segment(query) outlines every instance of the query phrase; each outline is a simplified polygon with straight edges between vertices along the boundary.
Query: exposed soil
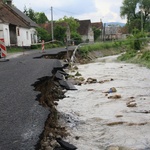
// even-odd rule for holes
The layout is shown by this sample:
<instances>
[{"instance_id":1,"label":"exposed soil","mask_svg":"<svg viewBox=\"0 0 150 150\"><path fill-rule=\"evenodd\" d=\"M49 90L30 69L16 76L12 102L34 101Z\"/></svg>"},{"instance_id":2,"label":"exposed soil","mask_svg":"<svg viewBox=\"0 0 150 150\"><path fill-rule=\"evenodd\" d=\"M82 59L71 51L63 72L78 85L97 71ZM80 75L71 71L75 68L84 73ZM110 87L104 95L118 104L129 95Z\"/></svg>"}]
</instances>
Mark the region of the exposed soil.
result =
<instances>
[{"instance_id":1,"label":"exposed soil","mask_svg":"<svg viewBox=\"0 0 150 150\"><path fill-rule=\"evenodd\" d=\"M70 147L70 149L75 148L74 146L69 144L70 143L66 143L63 141L60 142L61 139L69 135L65 127L58 123L59 117L56 107L57 107L57 101L61 100L61 99L65 98L65 87L62 87L59 83L59 79L55 76L58 70L59 72L59 70L63 71L63 67L61 68L54 68L52 72L53 75L48 77L48 76L37 79L39 80L32 85L35 87L35 91L39 91L40 93L41 94L37 95L37 100L40 102L38 103L44 107L48 107L50 111L50 113L45 123L45 126L43 132L40 136L40 139L36 146L35 146L37 150L65 150L65 148L64 148L66 145L66 149ZM44 57L46 59L56 59L65 60L71 57L72 53L73 52L69 51L67 52L69 53L63 52L56 54L48 55L46 54L38 58L40 58ZM65 75L63 73L64 77L65 79ZM66 77L67 79L67 74Z\"/></svg>"},{"instance_id":2,"label":"exposed soil","mask_svg":"<svg viewBox=\"0 0 150 150\"><path fill-rule=\"evenodd\" d=\"M57 143L56 138L62 138L67 136L68 134L65 128L58 124L58 116L56 107L57 105L57 101L64 98L65 97L63 89L58 83L54 76L52 77L44 77L40 79L34 85L36 91L40 91L42 93L36 98L38 98L40 105L42 105L44 107L49 107L50 109L50 113L45 123L45 127L43 133L41 134L41 138L37 146L36 145L36 149L44 150L48 148L51 149L49 148L53 149L60 148L60 145Z\"/></svg>"}]
</instances>

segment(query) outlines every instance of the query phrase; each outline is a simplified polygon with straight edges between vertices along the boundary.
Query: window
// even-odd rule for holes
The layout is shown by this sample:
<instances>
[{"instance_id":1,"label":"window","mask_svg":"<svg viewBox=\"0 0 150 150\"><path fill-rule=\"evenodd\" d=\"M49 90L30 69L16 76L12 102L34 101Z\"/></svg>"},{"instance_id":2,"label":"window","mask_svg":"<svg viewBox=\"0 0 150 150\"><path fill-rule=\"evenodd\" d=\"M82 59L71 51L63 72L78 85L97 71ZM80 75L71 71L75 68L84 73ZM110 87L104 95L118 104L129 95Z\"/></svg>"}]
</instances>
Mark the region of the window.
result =
<instances>
[{"instance_id":1,"label":"window","mask_svg":"<svg viewBox=\"0 0 150 150\"><path fill-rule=\"evenodd\" d=\"M27 40L29 39L29 35L27 30L26 32L26 36Z\"/></svg>"},{"instance_id":2,"label":"window","mask_svg":"<svg viewBox=\"0 0 150 150\"><path fill-rule=\"evenodd\" d=\"M20 36L20 31L18 27L17 28L17 36Z\"/></svg>"}]
</instances>

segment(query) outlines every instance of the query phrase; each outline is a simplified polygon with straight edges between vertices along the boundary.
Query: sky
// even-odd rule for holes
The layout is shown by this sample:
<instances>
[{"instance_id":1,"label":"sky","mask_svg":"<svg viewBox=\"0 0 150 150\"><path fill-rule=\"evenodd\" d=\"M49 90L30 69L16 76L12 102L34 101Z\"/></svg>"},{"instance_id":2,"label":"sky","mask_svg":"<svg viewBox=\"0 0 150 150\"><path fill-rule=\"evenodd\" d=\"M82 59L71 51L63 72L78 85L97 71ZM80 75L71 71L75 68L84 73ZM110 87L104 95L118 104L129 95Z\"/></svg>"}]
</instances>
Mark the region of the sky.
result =
<instances>
[{"instance_id":1,"label":"sky","mask_svg":"<svg viewBox=\"0 0 150 150\"><path fill-rule=\"evenodd\" d=\"M53 20L57 20L64 17L64 16L71 17L76 18L74 19L85 20L90 19L92 23L93 22L99 22L101 19L103 23L108 22L119 22L126 23L126 20L121 18L120 15L120 8L122 5L123 0L77 0L12 0L12 2L16 7L22 11L23 11L26 6L27 10L28 8L32 8L35 12L44 12L50 21L51 19L52 18L53 18ZM52 15L54 17L52 17L51 17L51 12L53 12Z\"/></svg>"}]
</instances>

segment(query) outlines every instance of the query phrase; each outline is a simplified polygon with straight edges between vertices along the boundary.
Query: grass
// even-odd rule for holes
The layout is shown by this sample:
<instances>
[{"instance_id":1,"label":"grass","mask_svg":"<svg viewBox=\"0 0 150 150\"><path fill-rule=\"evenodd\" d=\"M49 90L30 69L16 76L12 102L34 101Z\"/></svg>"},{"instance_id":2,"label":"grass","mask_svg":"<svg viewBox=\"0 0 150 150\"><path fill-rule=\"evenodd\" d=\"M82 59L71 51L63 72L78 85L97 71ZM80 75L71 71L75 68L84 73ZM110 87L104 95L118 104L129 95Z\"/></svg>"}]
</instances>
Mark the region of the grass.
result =
<instances>
[{"instance_id":1,"label":"grass","mask_svg":"<svg viewBox=\"0 0 150 150\"><path fill-rule=\"evenodd\" d=\"M125 61L129 63L133 63L138 64L142 66L144 66L148 68L150 68L150 49L146 50L142 49L144 50L138 51L132 50L128 50L127 52L119 57L118 56L118 60L123 61Z\"/></svg>"},{"instance_id":2,"label":"grass","mask_svg":"<svg viewBox=\"0 0 150 150\"><path fill-rule=\"evenodd\" d=\"M8 47L7 50L8 53L14 53L21 52L32 49L33 50L38 50L42 49L42 45L40 44L36 44L38 45L31 45L31 47L30 48L26 48L26 49L22 47ZM59 47L63 46L63 43L59 42L60 41L56 41L52 43L50 42L45 43L45 49L47 49Z\"/></svg>"},{"instance_id":3,"label":"grass","mask_svg":"<svg viewBox=\"0 0 150 150\"><path fill-rule=\"evenodd\" d=\"M83 57L86 57L87 56L89 52L96 51L101 51L104 55L105 56L111 54L117 54L124 51L125 48L127 44L123 41L112 41L110 42L101 42L97 43L99 42L93 44L87 45L84 46L79 49L80 52Z\"/></svg>"},{"instance_id":4,"label":"grass","mask_svg":"<svg viewBox=\"0 0 150 150\"><path fill-rule=\"evenodd\" d=\"M148 48L144 42L144 48L143 45L140 51L136 50L133 50L131 47L131 41L129 40L123 40L125 41L121 41L105 42L95 43L93 44L84 46L79 49L79 51L81 54L83 58L87 58L88 54L93 51L99 51L104 55L102 56L107 56L122 53L120 52L125 52L125 53L121 55L118 59L120 61L125 61L129 63L133 63L140 64L142 66L146 66L144 67L150 68L150 45Z\"/></svg>"},{"instance_id":5,"label":"grass","mask_svg":"<svg viewBox=\"0 0 150 150\"><path fill-rule=\"evenodd\" d=\"M22 52L24 51L24 49L20 47L10 47L12 48L7 48L7 52L9 53L13 53Z\"/></svg>"}]
</instances>

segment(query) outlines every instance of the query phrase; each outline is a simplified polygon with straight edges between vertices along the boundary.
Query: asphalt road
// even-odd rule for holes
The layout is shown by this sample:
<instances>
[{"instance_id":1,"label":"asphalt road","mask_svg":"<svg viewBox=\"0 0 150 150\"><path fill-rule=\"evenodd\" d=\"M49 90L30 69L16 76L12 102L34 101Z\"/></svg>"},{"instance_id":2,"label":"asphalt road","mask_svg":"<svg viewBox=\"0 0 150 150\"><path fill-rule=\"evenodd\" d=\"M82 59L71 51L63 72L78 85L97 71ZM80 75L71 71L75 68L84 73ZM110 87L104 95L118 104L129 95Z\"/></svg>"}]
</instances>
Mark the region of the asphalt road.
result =
<instances>
[{"instance_id":1,"label":"asphalt road","mask_svg":"<svg viewBox=\"0 0 150 150\"><path fill-rule=\"evenodd\" d=\"M37 81L37 79L46 76L51 76L51 72L54 66L60 67L61 65L60 61L55 59L43 59L45 58L37 59L33 59L33 57L37 57L43 54L38 51L32 51L30 52L25 52L25 54L15 58L10 58L9 62L0 62L0 150L34 150L37 143L39 139L39 137L42 132L44 128L44 124L46 120L49 113L49 110L39 105L38 101L36 101L36 97L39 93L36 91L34 91L34 87L31 85ZM51 53L53 54L62 51L67 51L61 48L59 49L46 50L46 53Z\"/></svg>"}]
</instances>

